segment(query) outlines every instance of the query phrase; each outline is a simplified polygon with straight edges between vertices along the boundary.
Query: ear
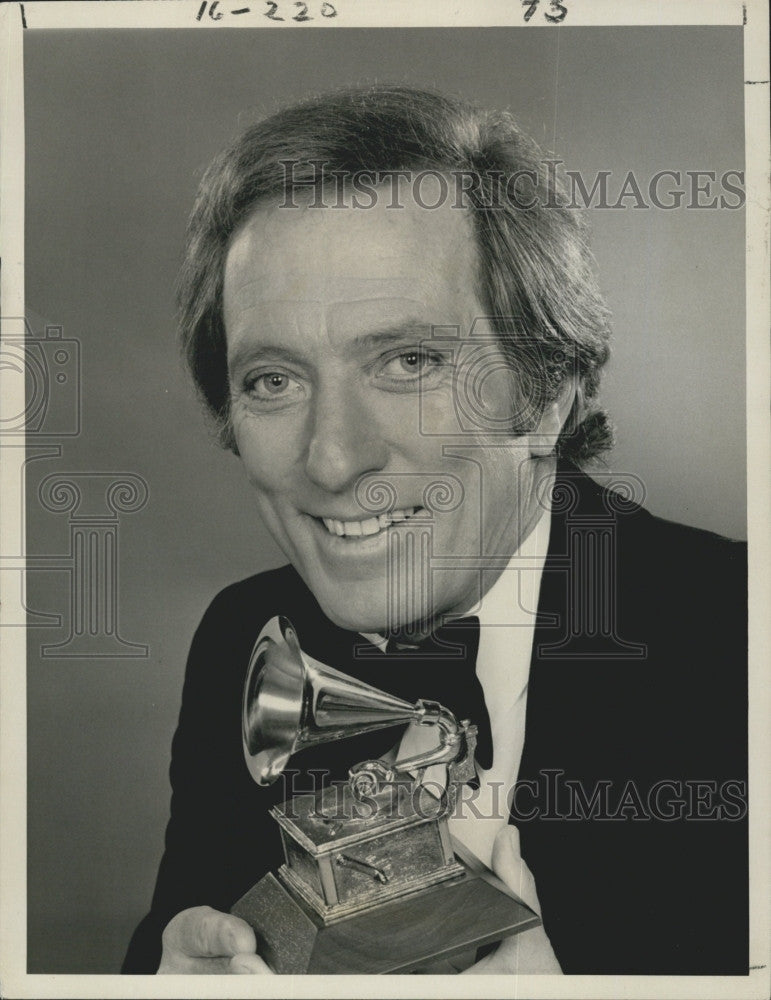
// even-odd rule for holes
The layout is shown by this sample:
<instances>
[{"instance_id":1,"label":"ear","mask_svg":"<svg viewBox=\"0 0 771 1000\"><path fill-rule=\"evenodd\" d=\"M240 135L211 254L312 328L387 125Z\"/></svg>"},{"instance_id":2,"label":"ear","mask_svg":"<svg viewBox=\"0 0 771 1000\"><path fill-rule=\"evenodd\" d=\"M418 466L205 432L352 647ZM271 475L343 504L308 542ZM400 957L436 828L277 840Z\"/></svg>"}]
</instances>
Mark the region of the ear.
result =
<instances>
[{"instance_id":1,"label":"ear","mask_svg":"<svg viewBox=\"0 0 771 1000\"><path fill-rule=\"evenodd\" d=\"M566 381L557 398L545 407L537 426L530 434L530 452L533 457L546 457L553 454L556 443L573 405L578 389L576 379L571 378Z\"/></svg>"}]
</instances>

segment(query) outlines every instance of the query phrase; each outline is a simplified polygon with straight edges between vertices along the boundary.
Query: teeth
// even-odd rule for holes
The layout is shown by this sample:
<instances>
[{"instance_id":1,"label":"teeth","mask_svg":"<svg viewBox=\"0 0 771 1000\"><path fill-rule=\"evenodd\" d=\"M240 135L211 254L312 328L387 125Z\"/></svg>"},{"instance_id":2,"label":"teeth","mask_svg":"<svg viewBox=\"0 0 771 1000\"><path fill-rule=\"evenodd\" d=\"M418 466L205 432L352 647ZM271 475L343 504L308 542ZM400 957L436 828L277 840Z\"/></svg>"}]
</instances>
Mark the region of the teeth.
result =
<instances>
[{"instance_id":1,"label":"teeth","mask_svg":"<svg viewBox=\"0 0 771 1000\"><path fill-rule=\"evenodd\" d=\"M340 536L357 537L373 535L388 527L393 523L405 521L421 508L409 507L363 520L351 521L343 521L332 518L322 518L323 523L330 533Z\"/></svg>"}]
</instances>

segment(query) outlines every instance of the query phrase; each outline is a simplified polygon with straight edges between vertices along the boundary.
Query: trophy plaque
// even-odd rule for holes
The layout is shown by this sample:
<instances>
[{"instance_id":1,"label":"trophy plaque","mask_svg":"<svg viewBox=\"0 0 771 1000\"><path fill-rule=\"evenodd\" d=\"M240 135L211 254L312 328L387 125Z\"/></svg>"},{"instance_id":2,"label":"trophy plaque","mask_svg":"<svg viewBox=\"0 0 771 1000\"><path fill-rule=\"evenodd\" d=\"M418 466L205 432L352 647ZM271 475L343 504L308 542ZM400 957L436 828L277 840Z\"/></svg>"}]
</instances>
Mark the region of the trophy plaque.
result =
<instances>
[{"instance_id":1,"label":"trophy plaque","mask_svg":"<svg viewBox=\"0 0 771 1000\"><path fill-rule=\"evenodd\" d=\"M265 875L231 910L255 928L259 953L276 973L407 973L536 926L541 920L478 860L450 835L448 821L461 786L475 776L476 727L433 701L405 702L305 656L290 621L276 616L261 631L250 658L244 692L242 719L244 755L255 782L266 786L278 778L294 753L316 745L411 722L437 728L438 747L391 764L379 759L353 765L347 782L332 783L317 793L298 795L270 811L282 839L285 861L276 874ZM446 765L447 783L440 797L419 782L421 774L434 763Z\"/></svg>"}]
</instances>

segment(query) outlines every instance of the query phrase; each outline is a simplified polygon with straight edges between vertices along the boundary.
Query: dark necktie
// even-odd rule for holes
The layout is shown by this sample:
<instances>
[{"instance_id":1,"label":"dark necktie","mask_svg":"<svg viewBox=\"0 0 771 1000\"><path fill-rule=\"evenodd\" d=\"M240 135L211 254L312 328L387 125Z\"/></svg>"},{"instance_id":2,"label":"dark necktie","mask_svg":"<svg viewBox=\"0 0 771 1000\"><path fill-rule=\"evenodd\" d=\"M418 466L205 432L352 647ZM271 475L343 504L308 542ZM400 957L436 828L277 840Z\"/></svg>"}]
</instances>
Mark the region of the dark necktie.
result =
<instances>
[{"instance_id":1,"label":"dark necktie","mask_svg":"<svg viewBox=\"0 0 771 1000\"><path fill-rule=\"evenodd\" d=\"M385 652L364 643L356 651L351 672L361 680L411 703L421 699L437 701L452 712L458 720L467 719L478 727L476 759L481 768L488 769L492 766L493 749L490 722L481 685L476 674L476 661L479 644L480 627L478 617L467 617L442 626L428 637L418 642L404 642L399 638L390 638Z\"/></svg>"}]
</instances>

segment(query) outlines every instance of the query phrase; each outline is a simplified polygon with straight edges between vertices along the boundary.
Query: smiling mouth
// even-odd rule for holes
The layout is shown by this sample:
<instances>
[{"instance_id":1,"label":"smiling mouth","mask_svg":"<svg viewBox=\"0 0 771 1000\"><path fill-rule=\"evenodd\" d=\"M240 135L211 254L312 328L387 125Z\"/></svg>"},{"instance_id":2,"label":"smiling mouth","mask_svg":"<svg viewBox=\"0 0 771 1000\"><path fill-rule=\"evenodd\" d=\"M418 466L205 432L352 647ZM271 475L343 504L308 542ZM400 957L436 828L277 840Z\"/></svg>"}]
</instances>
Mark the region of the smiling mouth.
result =
<instances>
[{"instance_id":1,"label":"smiling mouth","mask_svg":"<svg viewBox=\"0 0 771 1000\"><path fill-rule=\"evenodd\" d=\"M331 534L339 537L354 538L376 535L386 530L394 524L402 524L415 514L423 511L423 507L407 507L362 520L346 521L324 517L316 518L326 529Z\"/></svg>"}]
</instances>

